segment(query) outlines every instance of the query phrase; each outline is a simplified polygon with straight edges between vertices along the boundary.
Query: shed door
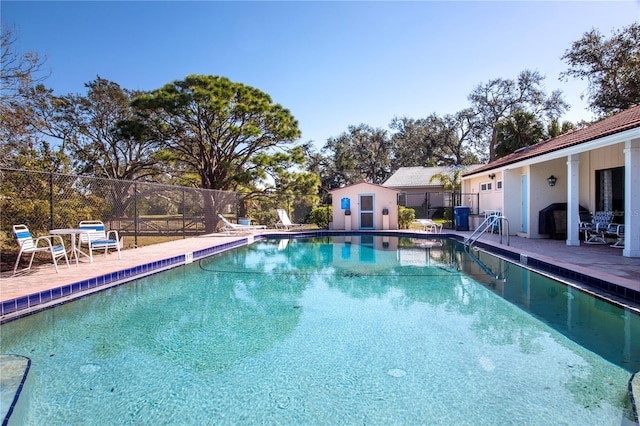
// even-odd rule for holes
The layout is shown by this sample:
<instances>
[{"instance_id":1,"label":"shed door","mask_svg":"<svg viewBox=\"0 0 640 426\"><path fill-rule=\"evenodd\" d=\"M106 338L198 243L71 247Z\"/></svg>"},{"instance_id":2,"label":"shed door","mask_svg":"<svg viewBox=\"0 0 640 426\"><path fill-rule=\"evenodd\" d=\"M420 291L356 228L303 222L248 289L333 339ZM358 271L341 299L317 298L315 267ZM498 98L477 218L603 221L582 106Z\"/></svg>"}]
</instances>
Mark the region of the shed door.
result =
<instances>
[{"instance_id":1,"label":"shed door","mask_svg":"<svg viewBox=\"0 0 640 426\"><path fill-rule=\"evenodd\" d=\"M359 195L360 204L360 229L374 229L374 195Z\"/></svg>"}]
</instances>

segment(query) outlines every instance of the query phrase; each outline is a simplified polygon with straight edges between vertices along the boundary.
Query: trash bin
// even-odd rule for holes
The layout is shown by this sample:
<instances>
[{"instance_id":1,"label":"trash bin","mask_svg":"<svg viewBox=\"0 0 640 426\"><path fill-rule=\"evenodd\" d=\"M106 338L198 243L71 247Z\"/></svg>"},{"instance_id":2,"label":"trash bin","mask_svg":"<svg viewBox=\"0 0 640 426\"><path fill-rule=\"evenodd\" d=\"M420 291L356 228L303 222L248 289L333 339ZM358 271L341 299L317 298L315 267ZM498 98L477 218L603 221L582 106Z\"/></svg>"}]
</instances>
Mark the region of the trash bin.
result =
<instances>
[{"instance_id":1,"label":"trash bin","mask_svg":"<svg viewBox=\"0 0 640 426\"><path fill-rule=\"evenodd\" d=\"M458 206L454 208L454 213L455 229L458 231L469 231L469 218L470 208L466 206Z\"/></svg>"}]
</instances>

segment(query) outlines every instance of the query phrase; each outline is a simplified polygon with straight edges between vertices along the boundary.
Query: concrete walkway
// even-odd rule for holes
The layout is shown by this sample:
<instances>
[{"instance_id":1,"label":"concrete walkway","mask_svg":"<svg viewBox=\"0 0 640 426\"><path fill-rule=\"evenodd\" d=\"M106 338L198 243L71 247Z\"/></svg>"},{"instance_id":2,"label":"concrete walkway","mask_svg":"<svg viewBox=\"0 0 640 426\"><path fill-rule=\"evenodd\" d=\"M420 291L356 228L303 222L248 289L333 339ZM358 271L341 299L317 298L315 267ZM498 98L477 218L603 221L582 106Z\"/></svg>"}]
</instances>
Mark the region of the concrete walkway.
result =
<instances>
[{"instance_id":1,"label":"concrete walkway","mask_svg":"<svg viewBox=\"0 0 640 426\"><path fill-rule=\"evenodd\" d=\"M579 246L567 246L565 240L533 239L511 236L508 244L505 236L502 240L502 245L499 241L501 236L494 234L484 234L478 241L494 246L514 251L519 253L540 259L552 264L610 282L628 288L640 291L640 258L630 258L622 256L622 249L613 248L608 245L588 245L583 243ZM458 232L452 233L467 237L472 232Z\"/></svg>"},{"instance_id":2,"label":"concrete walkway","mask_svg":"<svg viewBox=\"0 0 640 426\"><path fill-rule=\"evenodd\" d=\"M7 300L25 296L49 289L138 266L163 259L213 247L233 241L239 240L247 236L231 236L224 234L212 234L178 240L122 251L122 260L118 259L117 254L111 253L105 256L94 251L94 262L90 264L86 258L82 258L77 266L72 260L68 269L64 263L59 264L59 273L56 273L52 263L47 263L23 272L19 270L15 276L10 272L3 272L0 276L0 303ZM28 255L21 263L21 267L25 265L28 260Z\"/></svg>"}]
</instances>

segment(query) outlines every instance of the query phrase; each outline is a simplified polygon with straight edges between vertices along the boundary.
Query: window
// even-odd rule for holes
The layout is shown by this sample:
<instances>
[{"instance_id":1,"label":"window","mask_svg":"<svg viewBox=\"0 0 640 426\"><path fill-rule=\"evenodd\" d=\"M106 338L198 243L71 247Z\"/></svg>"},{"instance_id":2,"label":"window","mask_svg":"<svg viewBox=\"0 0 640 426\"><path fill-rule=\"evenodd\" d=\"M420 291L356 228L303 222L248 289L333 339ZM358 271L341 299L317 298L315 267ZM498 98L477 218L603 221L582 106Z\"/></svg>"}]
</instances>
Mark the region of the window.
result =
<instances>
[{"instance_id":1,"label":"window","mask_svg":"<svg viewBox=\"0 0 640 426\"><path fill-rule=\"evenodd\" d=\"M398 205L407 207L407 192L400 192L402 193L398 194Z\"/></svg>"},{"instance_id":2,"label":"window","mask_svg":"<svg viewBox=\"0 0 640 426\"><path fill-rule=\"evenodd\" d=\"M596 170L595 174L596 182L596 211L610 211L614 212L614 221L622 223L624 220L624 193L625 189L624 180L625 167L619 167L610 169Z\"/></svg>"},{"instance_id":3,"label":"window","mask_svg":"<svg viewBox=\"0 0 640 426\"><path fill-rule=\"evenodd\" d=\"M487 182L485 183L481 183L480 188L481 192L485 192L493 190L492 189L492 184L491 182Z\"/></svg>"},{"instance_id":4,"label":"window","mask_svg":"<svg viewBox=\"0 0 640 426\"><path fill-rule=\"evenodd\" d=\"M497 191L502 190L503 184L503 183L501 180L496 182L496 189Z\"/></svg>"}]
</instances>

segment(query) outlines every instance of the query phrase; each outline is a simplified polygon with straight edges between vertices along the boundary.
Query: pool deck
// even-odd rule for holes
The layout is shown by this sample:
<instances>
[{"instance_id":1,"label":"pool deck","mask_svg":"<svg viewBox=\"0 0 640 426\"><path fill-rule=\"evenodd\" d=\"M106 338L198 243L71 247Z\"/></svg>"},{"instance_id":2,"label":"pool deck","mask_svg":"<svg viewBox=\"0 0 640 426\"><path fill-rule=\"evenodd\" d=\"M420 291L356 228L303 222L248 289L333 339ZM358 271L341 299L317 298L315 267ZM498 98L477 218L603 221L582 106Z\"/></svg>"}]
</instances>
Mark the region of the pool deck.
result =
<instances>
[{"instance_id":1,"label":"pool deck","mask_svg":"<svg viewBox=\"0 0 640 426\"><path fill-rule=\"evenodd\" d=\"M14 275L10 272L0 273L0 306L12 300L31 297L39 293L107 275L129 270L138 273L138 267L163 260L236 242L240 243L247 235L210 234L133 249L123 250L121 261L112 252L107 256L100 254L95 255L93 264L82 258L78 266L72 261L70 268L61 265L57 274L52 264L46 264ZM478 240L482 243L532 257L554 265L630 289L640 292L640 258L623 258L621 249L595 245L567 246L564 240L533 239L511 236L507 246L505 236L501 245L497 234L485 234ZM456 235L463 238L471 232L446 231L442 234ZM58 303L83 295L74 288L73 295L59 299ZM419 231L395 231L409 234L432 235ZM282 232L266 230L263 234L282 235ZM183 259L168 265L172 267L185 263ZM17 311L24 311L24 307L18 303ZM87 293L106 286L98 285ZM115 280L113 285L117 285L119 280ZM3 314L0 319L8 319ZM150 273L158 272L161 268ZM3 313L9 312L4 308Z\"/></svg>"}]
</instances>

